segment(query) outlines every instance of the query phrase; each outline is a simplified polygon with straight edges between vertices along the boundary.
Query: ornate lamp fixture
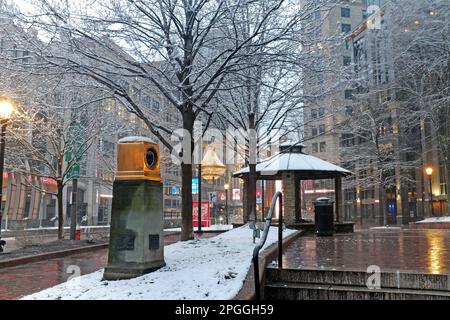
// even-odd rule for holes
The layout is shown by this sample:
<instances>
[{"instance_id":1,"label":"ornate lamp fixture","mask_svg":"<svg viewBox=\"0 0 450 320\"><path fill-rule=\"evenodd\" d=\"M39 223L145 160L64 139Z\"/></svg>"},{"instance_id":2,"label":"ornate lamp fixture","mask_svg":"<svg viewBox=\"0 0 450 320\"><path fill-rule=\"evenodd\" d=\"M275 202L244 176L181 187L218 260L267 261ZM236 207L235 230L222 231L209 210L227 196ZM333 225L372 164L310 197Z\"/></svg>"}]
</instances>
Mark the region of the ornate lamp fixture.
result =
<instances>
[{"instance_id":1,"label":"ornate lamp fixture","mask_svg":"<svg viewBox=\"0 0 450 320\"><path fill-rule=\"evenodd\" d=\"M213 147L209 147L206 152L202 160L202 177L206 180L213 180L223 176L226 170L226 167L223 163L218 157Z\"/></svg>"}]
</instances>

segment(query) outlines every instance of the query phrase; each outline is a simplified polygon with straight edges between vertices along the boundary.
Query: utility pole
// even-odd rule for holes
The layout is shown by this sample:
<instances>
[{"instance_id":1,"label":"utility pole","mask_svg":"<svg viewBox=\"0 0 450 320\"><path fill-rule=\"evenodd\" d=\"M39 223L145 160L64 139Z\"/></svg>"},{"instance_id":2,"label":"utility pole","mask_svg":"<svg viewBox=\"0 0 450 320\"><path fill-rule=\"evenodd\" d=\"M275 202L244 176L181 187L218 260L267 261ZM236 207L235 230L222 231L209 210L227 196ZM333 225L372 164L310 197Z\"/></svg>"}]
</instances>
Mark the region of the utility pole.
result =
<instances>
[{"instance_id":1,"label":"utility pole","mask_svg":"<svg viewBox=\"0 0 450 320\"><path fill-rule=\"evenodd\" d=\"M201 156L200 158L200 162L198 166L198 215L198 231L199 233L202 232L201 219L202 221L202 210L201 212L202 204L202 195L201 191L202 175L202 171Z\"/></svg>"}]
</instances>

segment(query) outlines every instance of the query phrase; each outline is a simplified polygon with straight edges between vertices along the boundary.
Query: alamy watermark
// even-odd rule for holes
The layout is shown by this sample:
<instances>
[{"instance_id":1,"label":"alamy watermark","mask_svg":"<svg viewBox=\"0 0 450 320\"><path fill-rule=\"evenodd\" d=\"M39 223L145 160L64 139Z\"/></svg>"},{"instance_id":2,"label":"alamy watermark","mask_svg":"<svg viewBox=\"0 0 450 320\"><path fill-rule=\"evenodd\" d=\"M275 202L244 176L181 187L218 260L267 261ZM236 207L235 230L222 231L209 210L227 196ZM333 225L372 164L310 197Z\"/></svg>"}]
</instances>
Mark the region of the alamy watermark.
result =
<instances>
[{"instance_id":1,"label":"alamy watermark","mask_svg":"<svg viewBox=\"0 0 450 320\"><path fill-rule=\"evenodd\" d=\"M225 130L220 130L216 128L209 128L204 131L201 122L196 121L194 125L193 136L188 131L182 128L176 129L172 132L170 139L172 146L171 160L175 165L186 164L200 164L202 160L209 148L213 149L218 159L225 165L257 164L265 156L266 152L258 154L261 150L268 151L269 154L273 155L279 152L281 137L275 137L268 132L258 135L257 130L230 127ZM291 143L296 144L296 140Z\"/></svg>"},{"instance_id":2,"label":"alamy watermark","mask_svg":"<svg viewBox=\"0 0 450 320\"><path fill-rule=\"evenodd\" d=\"M371 265L367 268L366 272L368 276L366 283L367 288L373 290L377 290L381 289L381 270L379 266L375 265Z\"/></svg>"},{"instance_id":3,"label":"alamy watermark","mask_svg":"<svg viewBox=\"0 0 450 320\"><path fill-rule=\"evenodd\" d=\"M69 265L66 270L66 273L71 275L67 278L66 287L68 290L77 289L80 287L80 283L81 269L78 265Z\"/></svg>"}]
</instances>

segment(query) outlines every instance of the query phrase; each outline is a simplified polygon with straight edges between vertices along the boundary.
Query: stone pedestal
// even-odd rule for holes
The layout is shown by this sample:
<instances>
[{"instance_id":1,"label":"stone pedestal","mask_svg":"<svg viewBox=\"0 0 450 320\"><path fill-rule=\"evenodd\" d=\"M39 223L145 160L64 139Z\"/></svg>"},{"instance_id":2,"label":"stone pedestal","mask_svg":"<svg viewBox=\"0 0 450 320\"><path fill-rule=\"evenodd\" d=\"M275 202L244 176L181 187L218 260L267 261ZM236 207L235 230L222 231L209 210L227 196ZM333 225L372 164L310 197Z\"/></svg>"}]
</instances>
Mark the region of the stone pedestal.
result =
<instances>
[{"instance_id":1,"label":"stone pedestal","mask_svg":"<svg viewBox=\"0 0 450 320\"><path fill-rule=\"evenodd\" d=\"M113 187L113 195L108 263L104 273L104 279L113 280L133 278L155 270L164 266L163 208L163 186L161 182L157 181L141 180L133 181L115 180Z\"/></svg>"}]
</instances>

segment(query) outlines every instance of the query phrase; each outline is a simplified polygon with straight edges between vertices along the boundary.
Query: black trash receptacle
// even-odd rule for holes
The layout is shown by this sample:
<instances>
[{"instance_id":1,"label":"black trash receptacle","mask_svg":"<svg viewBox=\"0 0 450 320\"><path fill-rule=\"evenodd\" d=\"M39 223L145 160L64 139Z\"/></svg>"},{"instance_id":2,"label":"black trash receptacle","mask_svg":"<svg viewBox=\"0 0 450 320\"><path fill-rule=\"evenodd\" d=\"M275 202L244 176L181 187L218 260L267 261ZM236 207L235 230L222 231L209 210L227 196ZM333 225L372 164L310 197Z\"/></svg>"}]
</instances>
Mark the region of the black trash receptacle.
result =
<instances>
[{"instance_id":1,"label":"black trash receptacle","mask_svg":"<svg viewBox=\"0 0 450 320\"><path fill-rule=\"evenodd\" d=\"M315 212L315 231L316 235L321 236L332 236L334 231L334 217L333 206L334 202L330 199L326 197L321 197L314 200Z\"/></svg>"}]
</instances>

